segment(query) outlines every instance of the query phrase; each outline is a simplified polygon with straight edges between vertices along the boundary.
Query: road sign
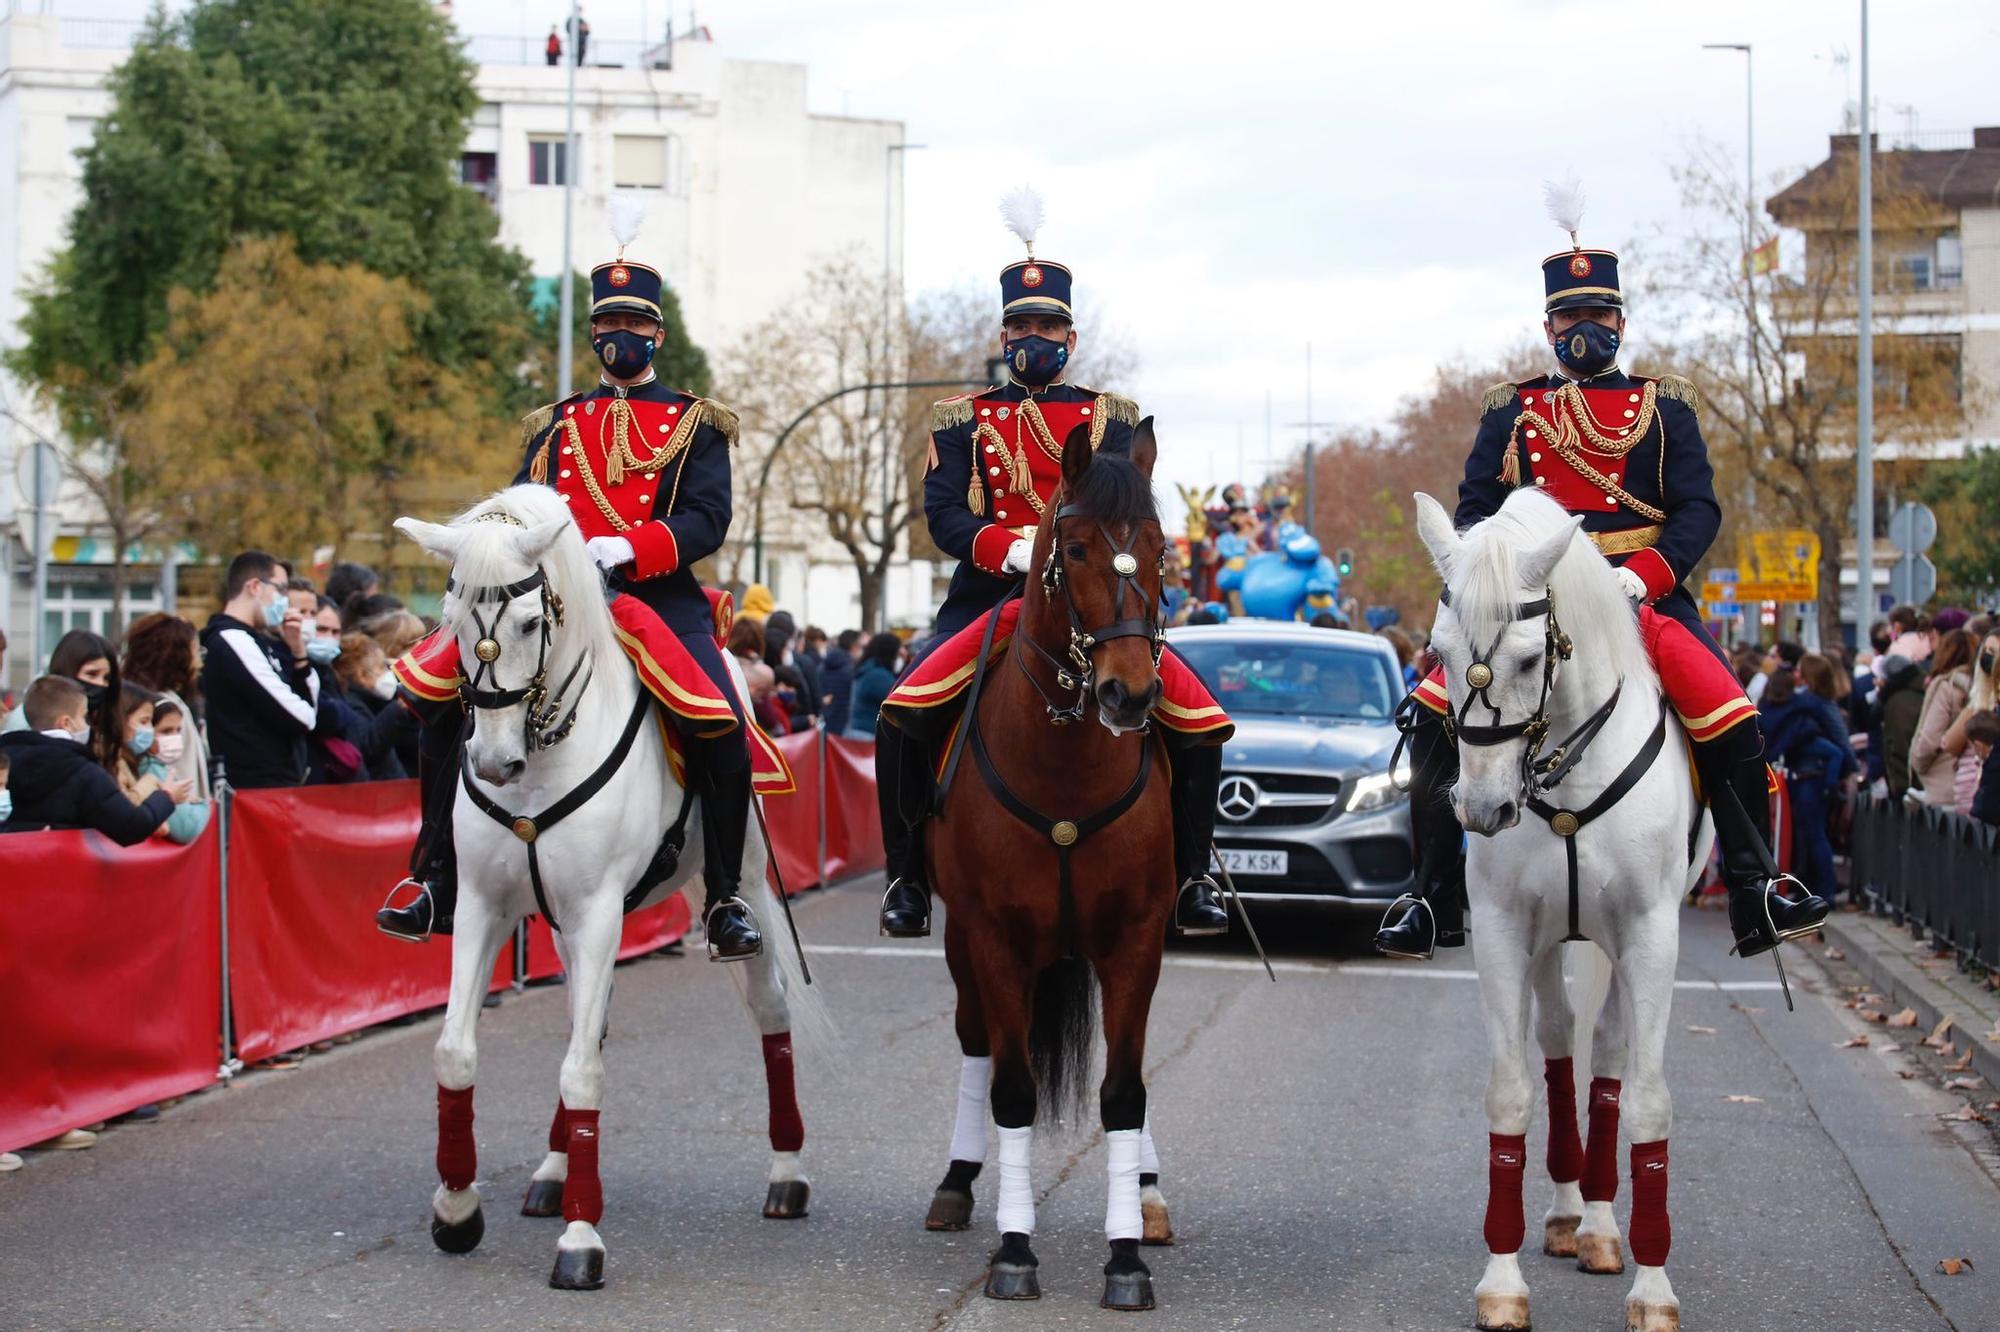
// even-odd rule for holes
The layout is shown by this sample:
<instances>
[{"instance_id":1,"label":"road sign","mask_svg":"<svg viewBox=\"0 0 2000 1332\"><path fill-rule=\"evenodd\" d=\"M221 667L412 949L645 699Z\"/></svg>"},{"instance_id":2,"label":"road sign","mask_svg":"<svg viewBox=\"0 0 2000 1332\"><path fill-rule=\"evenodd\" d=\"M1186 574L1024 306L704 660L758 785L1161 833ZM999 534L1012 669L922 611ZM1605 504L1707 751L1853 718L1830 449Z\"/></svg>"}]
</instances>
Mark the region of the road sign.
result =
<instances>
[{"instance_id":1,"label":"road sign","mask_svg":"<svg viewBox=\"0 0 2000 1332\"><path fill-rule=\"evenodd\" d=\"M1934 512L1926 505L1915 502L1906 502L1898 507L1890 519L1889 532L1891 542L1898 551L1920 554L1932 547L1937 536L1937 522Z\"/></svg>"},{"instance_id":2,"label":"road sign","mask_svg":"<svg viewBox=\"0 0 2000 1332\"><path fill-rule=\"evenodd\" d=\"M1813 602L1818 598L1818 568L1821 549L1817 535L1806 529L1779 529L1751 532L1739 548L1737 601Z\"/></svg>"},{"instance_id":3,"label":"road sign","mask_svg":"<svg viewBox=\"0 0 2000 1332\"><path fill-rule=\"evenodd\" d=\"M1704 600L1704 617L1712 620L1733 619L1742 613L1741 603L1731 600Z\"/></svg>"},{"instance_id":4,"label":"road sign","mask_svg":"<svg viewBox=\"0 0 2000 1332\"><path fill-rule=\"evenodd\" d=\"M1709 581L1702 584L1699 597L1703 602L1712 603L1733 602L1739 594L1739 585L1733 579L1726 583Z\"/></svg>"},{"instance_id":5,"label":"road sign","mask_svg":"<svg viewBox=\"0 0 2000 1332\"><path fill-rule=\"evenodd\" d=\"M1899 604L1920 605L1928 600L1936 593L1937 571L1935 566L1925 555L1906 551L1892 568L1890 576L1890 585L1893 598Z\"/></svg>"}]
</instances>

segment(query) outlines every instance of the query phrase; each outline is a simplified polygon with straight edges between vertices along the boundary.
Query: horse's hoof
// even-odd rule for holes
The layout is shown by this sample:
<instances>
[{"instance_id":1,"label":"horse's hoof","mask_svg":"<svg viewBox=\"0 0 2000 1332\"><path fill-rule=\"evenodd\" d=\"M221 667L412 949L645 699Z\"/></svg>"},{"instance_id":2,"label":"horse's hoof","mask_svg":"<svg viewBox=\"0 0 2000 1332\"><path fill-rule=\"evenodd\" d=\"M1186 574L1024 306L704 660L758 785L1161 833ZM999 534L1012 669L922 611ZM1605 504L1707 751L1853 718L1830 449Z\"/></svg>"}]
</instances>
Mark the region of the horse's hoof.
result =
<instances>
[{"instance_id":1,"label":"horse's hoof","mask_svg":"<svg viewBox=\"0 0 2000 1332\"><path fill-rule=\"evenodd\" d=\"M529 1217L556 1217L562 1214L564 1181L551 1179L531 1179L521 1209L521 1215Z\"/></svg>"},{"instance_id":2,"label":"horse's hoof","mask_svg":"<svg viewBox=\"0 0 2000 1332\"><path fill-rule=\"evenodd\" d=\"M935 1193L924 1223L925 1229L931 1231L963 1231L968 1228L972 1217L974 1202L972 1195L940 1189Z\"/></svg>"},{"instance_id":3,"label":"horse's hoof","mask_svg":"<svg viewBox=\"0 0 2000 1332\"><path fill-rule=\"evenodd\" d=\"M1142 1195L1141 1208L1143 1229L1141 1243L1148 1246L1168 1246L1174 1244L1175 1238L1167 1205L1163 1198L1148 1199Z\"/></svg>"},{"instance_id":4,"label":"horse's hoof","mask_svg":"<svg viewBox=\"0 0 2000 1332\"><path fill-rule=\"evenodd\" d=\"M770 1182L762 1213L766 1219L798 1219L808 1216L809 1183L802 1179Z\"/></svg>"},{"instance_id":5,"label":"horse's hoof","mask_svg":"<svg viewBox=\"0 0 2000 1332\"><path fill-rule=\"evenodd\" d=\"M1581 1217L1551 1217L1546 1220L1543 1250L1545 1255L1564 1258L1575 1258L1578 1253L1577 1231L1581 1221Z\"/></svg>"},{"instance_id":6,"label":"horse's hoof","mask_svg":"<svg viewBox=\"0 0 2000 1332\"><path fill-rule=\"evenodd\" d=\"M1677 1304L1635 1300L1628 1300L1626 1306L1626 1332L1677 1332L1680 1327L1679 1308Z\"/></svg>"},{"instance_id":7,"label":"horse's hoof","mask_svg":"<svg viewBox=\"0 0 2000 1332\"><path fill-rule=\"evenodd\" d=\"M1483 1332L1528 1332L1531 1327L1527 1294L1494 1293L1476 1295L1476 1327Z\"/></svg>"},{"instance_id":8,"label":"horse's hoof","mask_svg":"<svg viewBox=\"0 0 2000 1332\"><path fill-rule=\"evenodd\" d=\"M1036 1267L1032 1266L995 1262L990 1267L984 1291L987 1298L1002 1300L1033 1300L1041 1297Z\"/></svg>"},{"instance_id":9,"label":"horse's hoof","mask_svg":"<svg viewBox=\"0 0 2000 1332\"><path fill-rule=\"evenodd\" d=\"M1578 1270L1594 1274L1614 1275L1622 1273L1625 1268L1621 1239L1616 1235L1577 1234L1575 1242Z\"/></svg>"},{"instance_id":10,"label":"horse's hoof","mask_svg":"<svg viewBox=\"0 0 2000 1332\"><path fill-rule=\"evenodd\" d=\"M458 1223L448 1223L433 1214L430 1227L434 1245L443 1252L460 1255L472 1252L482 1240L485 1228L482 1208L476 1206L470 1215Z\"/></svg>"},{"instance_id":11,"label":"horse's hoof","mask_svg":"<svg viewBox=\"0 0 2000 1332\"><path fill-rule=\"evenodd\" d=\"M605 1285L603 1275L604 1251L598 1248L582 1249L559 1249L549 1281L550 1288L562 1290L599 1290Z\"/></svg>"},{"instance_id":12,"label":"horse's hoof","mask_svg":"<svg viewBox=\"0 0 2000 1332\"><path fill-rule=\"evenodd\" d=\"M1150 1275L1144 1272L1106 1274L1102 1307L1115 1310L1136 1311L1155 1308L1155 1302Z\"/></svg>"}]
</instances>

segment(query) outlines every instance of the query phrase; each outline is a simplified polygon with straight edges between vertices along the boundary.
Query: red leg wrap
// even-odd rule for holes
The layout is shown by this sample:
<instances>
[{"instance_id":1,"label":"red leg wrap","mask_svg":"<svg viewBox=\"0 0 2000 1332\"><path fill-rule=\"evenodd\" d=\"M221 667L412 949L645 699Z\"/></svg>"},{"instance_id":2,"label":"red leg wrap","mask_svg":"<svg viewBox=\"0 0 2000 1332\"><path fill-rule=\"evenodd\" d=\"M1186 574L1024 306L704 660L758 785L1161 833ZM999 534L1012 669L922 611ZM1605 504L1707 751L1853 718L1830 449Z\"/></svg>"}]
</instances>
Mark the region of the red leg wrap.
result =
<instances>
[{"instance_id":1,"label":"red leg wrap","mask_svg":"<svg viewBox=\"0 0 2000 1332\"><path fill-rule=\"evenodd\" d=\"M1526 1135L1506 1135L1489 1133L1489 1192L1484 1223L1484 1236L1491 1254L1509 1254L1519 1252L1525 1233L1523 1202Z\"/></svg>"},{"instance_id":2,"label":"red leg wrap","mask_svg":"<svg viewBox=\"0 0 2000 1332\"><path fill-rule=\"evenodd\" d=\"M1632 1145L1630 1153L1633 1205L1629 1234L1630 1248L1635 1263L1644 1266L1664 1266L1671 1246L1671 1228L1667 1205L1669 1168L1667 1139Z\"/></svg>"},{"instance_id":3,"label":"red leg wrap","mask_svg":"<svg viewBox=\"0 0 2000 1332\"><path fill-rule=\"evenodd\" d=\"M548 1135L548 1151L553 1152L566 1152L568 1144L568 1124L566 1107L559 1097Z\"/></svg>"},{"instance_id":4,"label":"red leg wrap","mask_svg":"<svg viewBox=\"0 0 2000 1332\"><path fill-rule=\"evenodd\" d=\"M790 1032L782 1032L763 1036L762 1045L766 1073L769 1105L769 1134L773 1151L796 1152L802 1149L804 1134L802 1119L796 1102L793 1050Z\"/></svg>"},{"instance_id":5,"label":"red leg wrap","mask_svg":"<svg viewBox=\"0 0 2000 1332\"><path fill-rule=\"evenodd\" d=\"M1615 1199L1618 1178L1617 1149L1621 1080L1598 1077L1591 1080L1588 1096L1588 1135L1581 1181L1581 1192L1586 1202L1609 1202Z\"/></svg>"},{"instance_id":6,"label":"red leg wrap","mask_svg":"<svg viewBox=\"0 0 2000 1332\"><path fill-rule=\"evenodd\" d=\"M1545 1059L1545 1068L1549 1113L1547 1164L1551 1179L1558 1183L1573 1183L1579 1179L1583 1168L1584 1153L1579 1131L1572 1058Z\"/></svg>"},{"instance_id":7,"label":"red leg wrap","mask_svg":"<svg viewBox=\"0 0 2000 1332\"><path fill-rule=\"evenodd\" d=\"M563 1214L566 1222L585 1221L594 1225L601 1219L603 1211L602 1188L599 1173L599 1110L566 1109L568 1168L563 1195Z\"/></svg>"},{"instance_id":8,"label":"red leg wrap","mask_svg":"<svg viewBox=\"0 0 2000 1332\"><path fill-rule=\"evenodd\" d=\"M453 1091L440 1085L438 1089L438 1142L436 1152L436 1166L441 1181L449 1189L461 1191L472 1186L476 1175L476 1147L473 1128L474 1116L472 1086Z\"/></svg>"}]
</instances>

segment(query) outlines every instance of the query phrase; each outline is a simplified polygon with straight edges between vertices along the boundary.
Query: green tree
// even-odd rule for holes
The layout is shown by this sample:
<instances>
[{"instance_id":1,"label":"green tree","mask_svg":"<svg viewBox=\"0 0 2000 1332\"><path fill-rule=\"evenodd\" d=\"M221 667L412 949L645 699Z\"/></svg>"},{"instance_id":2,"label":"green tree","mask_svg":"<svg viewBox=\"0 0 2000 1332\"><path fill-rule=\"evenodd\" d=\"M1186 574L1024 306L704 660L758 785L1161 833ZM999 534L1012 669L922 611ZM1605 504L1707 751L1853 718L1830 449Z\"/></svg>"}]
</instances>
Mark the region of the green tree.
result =
<instances>
[{"instance_id":1,"label":"green tree","mask_svg":"<svg viewBox=\"0 0 2000 1332\"><path fill-rule=\"evenodd\" d=\"M1960 459L1939 463L1924 475L1921 492L1925 501L1934 506L1938 519L1938 546L1931 552L1940 573L1938 599L1942 604L1986 604L2000 586L2000 537L1996 537L1992 516L2000 511L2000 448L1975 449Z\"/></svg>"}]
</instances>

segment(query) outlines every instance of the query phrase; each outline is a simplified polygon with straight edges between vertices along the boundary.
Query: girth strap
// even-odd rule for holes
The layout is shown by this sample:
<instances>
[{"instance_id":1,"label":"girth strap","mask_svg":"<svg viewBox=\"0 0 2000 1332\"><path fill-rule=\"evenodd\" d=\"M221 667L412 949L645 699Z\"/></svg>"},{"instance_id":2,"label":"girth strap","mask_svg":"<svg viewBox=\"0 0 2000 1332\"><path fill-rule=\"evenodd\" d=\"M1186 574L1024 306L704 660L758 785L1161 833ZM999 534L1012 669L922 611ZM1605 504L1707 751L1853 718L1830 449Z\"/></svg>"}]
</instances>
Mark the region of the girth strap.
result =
<instances>
[{"instance_id":1,"label":"girth strap","mask_svg":"<svg viewBox=\"0 0 2000 1332\"><path fill-rule=\"evenodd\" d=\"M1568 933L1564 941L1581 941L1584 937L1579 930L1579 874L1576 838L1580 830L1617 804L1643 777L1657 759L1664 745L1667 720L1667 701L1662 697L1659 717L1646 742L1613 782L1583 809L1574 811L1553 806L1537 794L1528 798L1527 808L1546 821L1552 830L1563 839L1566 853L1568 884Z\"/></svg>"}]
</instances>

